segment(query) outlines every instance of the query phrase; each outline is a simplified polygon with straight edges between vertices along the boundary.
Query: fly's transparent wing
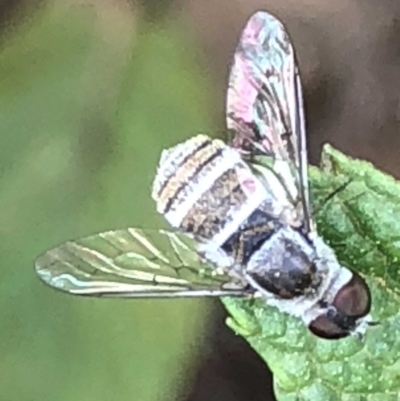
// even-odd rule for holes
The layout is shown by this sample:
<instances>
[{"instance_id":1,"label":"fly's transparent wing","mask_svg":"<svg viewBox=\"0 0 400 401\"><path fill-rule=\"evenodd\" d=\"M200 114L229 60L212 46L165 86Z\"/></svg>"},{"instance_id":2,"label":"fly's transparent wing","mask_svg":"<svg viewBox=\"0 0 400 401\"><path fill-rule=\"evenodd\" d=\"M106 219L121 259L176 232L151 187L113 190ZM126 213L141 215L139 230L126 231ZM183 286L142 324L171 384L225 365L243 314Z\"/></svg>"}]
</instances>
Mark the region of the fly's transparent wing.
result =
<instances>
[{"instance_id":1,"label":"fly's transparent wing","mask_svg":"<svg viewBox=\"0 0 400 401\"><path fill-rule=\"evenodd\" d=\"M232 278L218 272L211 266L201 261L195 249L195 243L184 235L162 230L146 230L127 228L93 235L79 240L67 242L45 253L37 259L35 268L38 274L43 281L53 287L72 294L92 296L136 297L179 297L202 296L247 296L244 283L234 282Z\"/></svg>"},{"instance_id":2,"label":"fly's transparent wing","mask_svg":"<svg viewBox=\"0 0 400 401\"><path fill-rule=\"evenodd\" d=\"M240 150L244 156L250 156L252 161L259 156L263 165L267 166L283 185L289 199L295 210L297 220L302 221L305 230L309 231L312 227L308 193L307 160L304 117L301 85L293 47L282 23L268 13L258 12L251 17L243 31L232 64L227 97L227 123L232 139L231 145Z\"/></svg>"}]
</instances>

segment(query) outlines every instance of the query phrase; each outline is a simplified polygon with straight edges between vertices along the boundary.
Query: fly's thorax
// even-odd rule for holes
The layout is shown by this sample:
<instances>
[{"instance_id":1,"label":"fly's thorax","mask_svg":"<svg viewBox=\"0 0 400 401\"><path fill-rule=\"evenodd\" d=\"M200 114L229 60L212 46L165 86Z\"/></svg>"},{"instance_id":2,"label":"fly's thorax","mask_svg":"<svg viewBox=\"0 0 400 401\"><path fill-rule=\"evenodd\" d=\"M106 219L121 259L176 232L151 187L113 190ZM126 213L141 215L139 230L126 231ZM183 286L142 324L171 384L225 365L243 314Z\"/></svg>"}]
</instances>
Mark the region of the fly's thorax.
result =
<instances>
[{"instance_id":1,"label":"fly's thorax","mask_svg":"<svg viewBox=\"0 0 400 401\"><path fill-rule=\"evenodd\" d=\"M192 236L201 242L212 241L217 247L223 244L229 237L268 196L266 190L237 152L219 140L213 140L203 135L199 135L166 151L162 155L154 183L152 195L156 203L158 212L164 215L167 220L171 225Z\"/></svg>"},{"instance_id":2,"label":"fly's thorax","mask_svg":"<svg viewBox=\"0 0 400 401\"><path fill-rule=\"evenodd\" d=\"M320 286L324 278L324 272L319 272L315 263L316 257L316 253L312 244L306 239L302 233L288 226L283 226L264 242L258 250L253 253L246 268L246 275L250 277L252 282L257 285L257 290L271 293L282 299L292 299L298 297L314 297Z\"/></svg>"},{"instance_id":3,"label":"fly's thorax","mask_svg":"<svg viewBox=\"0 0 400 401\"><path fill-rule=\"evenodd\" d=\"M312 333L317 336L326 339L339 339L350 335L363 336L369 326L377 324L372 320L370 313L371 303L371 296L369 288L365 281L358 273L340 265L332 249L316 234L305 237L299 232L288 227L283 227L264 244L252 257L244 273L245 278L252 287L261 294L268 304L276 307L282 312L301 318ZM275 268L275 263L281 263L281 267Z\"/></svg>"}]
</instances>

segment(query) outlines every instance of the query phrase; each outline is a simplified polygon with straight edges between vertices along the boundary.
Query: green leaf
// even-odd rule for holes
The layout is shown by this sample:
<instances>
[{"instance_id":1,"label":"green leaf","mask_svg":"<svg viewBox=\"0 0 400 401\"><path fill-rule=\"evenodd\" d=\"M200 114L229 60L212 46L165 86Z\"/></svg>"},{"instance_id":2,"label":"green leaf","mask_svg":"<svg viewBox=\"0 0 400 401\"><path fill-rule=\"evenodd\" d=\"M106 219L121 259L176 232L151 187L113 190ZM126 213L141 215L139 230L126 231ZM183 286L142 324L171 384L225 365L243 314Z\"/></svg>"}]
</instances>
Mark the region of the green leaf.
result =
<instances>
[{"instance_id":1,"label":"green leaf","mask_svg":"<svg viewBox=\"0 0 400 401\"><path fill-rule=\"evenodd\" d=\"M244 337L269 366L273 373L276 397L280 401L322 400L326 401L347 400L355 401L368 400L398 400L400 393L400 322L399 306L400 256L400 184L387 175L375 169L370 163L351 159L326 145L323 153L321 169L311 168L311 185L319 233L335 251L342 264L358 271L366 278L372 293L372 318L381 324L369 329L364 339L350 338L335 341L323 340L313 336L299 320L280 313L274 308L266 306L262 300L248 301L237 299L223 299L232 316L227 323L236 332ZM329 195L346 182L350 183L330 199Z\"/></svg>"}]
</instances>

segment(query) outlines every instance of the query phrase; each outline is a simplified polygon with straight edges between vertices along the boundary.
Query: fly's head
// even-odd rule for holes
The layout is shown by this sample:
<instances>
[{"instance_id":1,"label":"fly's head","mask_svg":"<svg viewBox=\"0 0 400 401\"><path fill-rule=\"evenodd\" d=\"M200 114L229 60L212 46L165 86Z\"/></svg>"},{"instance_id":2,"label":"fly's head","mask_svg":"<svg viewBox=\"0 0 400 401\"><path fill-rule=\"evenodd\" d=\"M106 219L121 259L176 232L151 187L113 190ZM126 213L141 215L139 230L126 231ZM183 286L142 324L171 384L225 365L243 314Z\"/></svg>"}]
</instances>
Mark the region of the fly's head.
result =
<instances>
[{"instance_id":1,"label":"fly's head","mask_svg":"<svg viewBox=\"0 0 400 401\"><path fill-rule=\"evenodd\" d=\"M308 327L313 334L321 338L328 339L338 339L353 335L361 337L365 332L368 326L377 324L371 320L369 313L371 306L371 295L368 285L360 275L347 269L341 268L339 275L346 275L351 274L351 278L345 284L338 287L334 286L328 290L325 297L318 302L318 312L315 316L309 323Z\"/></svg>"}]
</instances>

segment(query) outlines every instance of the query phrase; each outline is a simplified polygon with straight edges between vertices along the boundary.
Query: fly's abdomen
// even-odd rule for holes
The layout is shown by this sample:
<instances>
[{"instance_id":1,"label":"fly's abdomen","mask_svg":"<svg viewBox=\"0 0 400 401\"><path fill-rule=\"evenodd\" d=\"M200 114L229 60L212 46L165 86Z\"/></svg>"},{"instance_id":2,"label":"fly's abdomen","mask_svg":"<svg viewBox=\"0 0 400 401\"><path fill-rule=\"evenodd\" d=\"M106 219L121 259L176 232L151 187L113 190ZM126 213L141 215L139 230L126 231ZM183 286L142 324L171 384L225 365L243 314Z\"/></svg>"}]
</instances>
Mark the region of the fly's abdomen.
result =
<instances>
[{"instance_id":1,"label":"fly's abdomen","mask_svg":"<svg viewBox=\"0 0 400 401\"><path fill-rule=\"evenodd\" d=\"M156 202L158 212L164 215L168 222L172 225L202 241L212 241L215 247L222 246L253 212L266 202L270 205L274 203L270 195L237 152L219 140L213 140L203 135L199 135L166 151L162 155L154 183L152 196Z\"/></svg>"}]
</instances>

